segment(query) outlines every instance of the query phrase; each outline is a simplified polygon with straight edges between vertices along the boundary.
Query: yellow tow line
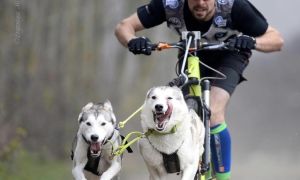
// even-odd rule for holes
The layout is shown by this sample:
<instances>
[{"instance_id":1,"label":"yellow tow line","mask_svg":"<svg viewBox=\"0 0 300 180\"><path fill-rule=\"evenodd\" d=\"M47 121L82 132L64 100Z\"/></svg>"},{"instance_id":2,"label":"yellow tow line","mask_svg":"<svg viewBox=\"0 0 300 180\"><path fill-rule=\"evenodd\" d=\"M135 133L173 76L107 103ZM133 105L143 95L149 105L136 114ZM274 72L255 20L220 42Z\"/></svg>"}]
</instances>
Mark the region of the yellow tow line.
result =
<instances>
[{"instance_id":1,"label":"yellow tow line","mask_svg":"<svg viewBox=\"0 0 300 180\"><path fill-rule=\"evenodd\" d=\"M142 104L138 109L127 118L123 121L119 122L118 127L119 128L124 128L125 124L130 120L137 114L142 110L143 106Z\"/></svg>"},{"instance_id":2,"label":"yellow tow line","mask_svg":"<svg viewBox=\"0 0 300 180\"><path fill-rule=\"evenodd\" d=\"M122 155L127 148L142 138L143 138L144 134L144 133L136 131L132 132L128 133L123 140L121 145L114 151L113 152L113 156L118 156ZM120 129L125 127L126 123L130 120L142 110L143 106L142 104L140 107L127 118L123 121L119 122L118 127ZM132 135L136 135L136 137L130 141L128 143L128 141Z\"/></svg>"},{"instance_id":3,"label":"yellow tow line","mask_svg":"<svg viewBox=\"0 0 300 180\"><path fill-rule=\"evenodd\" d=\"M144 133L139 132L135 131L137 132L132 132L126 135L122 143L113 153L114 156L118 156L122 155L127 148L139 140L144 137ZM131 140L132 141L127 142L128 140L132 135L134 135L138 136Z\"/></svg>"}]
</instances>

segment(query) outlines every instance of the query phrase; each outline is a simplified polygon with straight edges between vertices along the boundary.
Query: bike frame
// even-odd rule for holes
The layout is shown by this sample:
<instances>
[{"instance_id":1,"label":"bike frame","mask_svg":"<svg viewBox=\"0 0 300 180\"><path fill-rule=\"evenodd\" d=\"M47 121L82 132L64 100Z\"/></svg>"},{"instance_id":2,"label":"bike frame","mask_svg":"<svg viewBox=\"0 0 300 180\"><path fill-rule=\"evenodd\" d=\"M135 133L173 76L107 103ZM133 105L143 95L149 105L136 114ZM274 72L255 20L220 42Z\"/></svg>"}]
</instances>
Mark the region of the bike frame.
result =
<instances>
[{"instance_id":1,"label":"bike frame","mask_svg":"<svg viewBox=\"0 0 300 180\"><path fill-rule=\"evenodd\" d=\"M205 130L205 136L204 153L202 159L201 169L199 169L200 177L198 175L194 178L202 180L207 180L212 179L211 167L210 142L210 114L209 110L210 94L210 80L205 80L200 84L201 77L200 68L200 61L199 57L195 54L191 54L183 58L187 58L187 62L183 59L182 70L185 66L185 61L187 64L187 72L188 80L186 80L191 82L189 86L189 97L193 97L191 99L187 99L188 106L192 106L197 105L194 109L201 118L204 124ZM192 32L194 34L189 34L190 32L183 32L182 39L188 41L186 49L190 49L190 45L189 41L191 40L193 41L192 48L197 48L201 38L200 32ZM181 70L181 74L185 71ZM192 102L195 101L197 102Z\"/></svg>"},{"instance_id":2,"label":"bike frame","mask_svg":"<svg viewBox=\"0 0 300 180\"><path fill-rule=\"evenodd\" d=\"M210 82L209 80L205 80L200 84L194 84L190 85L189 90L189 98L192 98L186 100L188 106L192 106L196 103L197 105L196 109L195 110L199 116L202 116L202 120L204 124L205 130L205 134L204 153L202 159L201 169L199 169L200 173L200 180L207 180L212 179L211 170L212 165L211 167L210 134L210 118L209 105L210 99ZM194 56L190 56L187 61L188 65L188 78L193 81L197 80L200 82L201 77L200 73L199 58ZM197 102L192 102L192 101L196 101Z\"/></svg>"}]
</instances>

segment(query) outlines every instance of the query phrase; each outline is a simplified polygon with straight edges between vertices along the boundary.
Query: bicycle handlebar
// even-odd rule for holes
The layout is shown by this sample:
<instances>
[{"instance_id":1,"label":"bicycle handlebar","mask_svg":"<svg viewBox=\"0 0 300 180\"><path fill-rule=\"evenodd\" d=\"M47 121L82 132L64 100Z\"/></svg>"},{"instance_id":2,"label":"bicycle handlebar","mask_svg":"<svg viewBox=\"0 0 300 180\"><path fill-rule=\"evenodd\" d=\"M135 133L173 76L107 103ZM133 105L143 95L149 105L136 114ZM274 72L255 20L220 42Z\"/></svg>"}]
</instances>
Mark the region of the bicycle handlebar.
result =
<instances>
[{"instance_id":1,"label":"bicycle handlebar","mask_svg":"<svg viewBox=\"0 0 300 180\"><path fill-rule=\"evenodd\" d=\"M177 42L174 43L162 42L152 44L148 44L151 48L152 51L160 51L165 49L176 48L185 51L181 69L179 77L174 79L170 82L167 84L170 86L178 86L178 87L190 84L197 84L199 83L198 79L197 82L192 82L188 77L188 76L185 71L185 66L187 62L187 60L188 54L203 50L226 50L239 52L239 50L235 48L234 48L227 42L219 42L215 43L201 42L197 40L193 41L193 45L191 42L193 37L189 37L188 40L184 40Z\"/></svg>"},{"instance_id":2,"label":"bicycle handlebar","mask_svg":"<svg viewBox=\"0 0 300 180\"><path fill-rule=\"evenodd\" d=\"M199 45L197 47L189 48L189 51L193 51L208 50L224 50L235 51L239 51L239 50L228 45L230 44L225 42L214 43L202 42L204 43L199 43ZM152 52L153 51L160 51L166 49L174 48L183 49L184 51L186 44L182 41L174 43L161 42L152 44L150 44Z\"/></svg>"}]
</instances>

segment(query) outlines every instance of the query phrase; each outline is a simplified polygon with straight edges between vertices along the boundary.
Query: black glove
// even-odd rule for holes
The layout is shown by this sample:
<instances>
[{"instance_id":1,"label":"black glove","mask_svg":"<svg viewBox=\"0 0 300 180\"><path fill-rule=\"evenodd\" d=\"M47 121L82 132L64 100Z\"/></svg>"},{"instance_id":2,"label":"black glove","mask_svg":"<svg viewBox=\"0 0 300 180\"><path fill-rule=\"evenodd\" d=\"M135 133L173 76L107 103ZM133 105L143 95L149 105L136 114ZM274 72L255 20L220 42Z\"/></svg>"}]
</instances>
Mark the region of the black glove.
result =
<instances>
[{"instance_id":1,"label":"black glove","mask_svg":"<svg viewBox=\"0 0 300 180\"><path fill-rule=\"evenodd\" d=\"M140 37L132 39L128 42L128 44L127 45L130 52L132 52L134 54L140 54L151 55L151 42L148 38L144 37Z\"/></svg>"},{"instance_id":2,"label":"black glove","mask_svg":"<svg viewBox=\"0 0 300 180\"><path fill-rule=\"evenodd\" d=\"M229 45L231 48L235 48L241 50L249 50L247 51L254 49L255 49L256 41L254 37L252 37L245 35L240 35L242 36L237 36L228 40Z\"/></svg>"}]
</instances>

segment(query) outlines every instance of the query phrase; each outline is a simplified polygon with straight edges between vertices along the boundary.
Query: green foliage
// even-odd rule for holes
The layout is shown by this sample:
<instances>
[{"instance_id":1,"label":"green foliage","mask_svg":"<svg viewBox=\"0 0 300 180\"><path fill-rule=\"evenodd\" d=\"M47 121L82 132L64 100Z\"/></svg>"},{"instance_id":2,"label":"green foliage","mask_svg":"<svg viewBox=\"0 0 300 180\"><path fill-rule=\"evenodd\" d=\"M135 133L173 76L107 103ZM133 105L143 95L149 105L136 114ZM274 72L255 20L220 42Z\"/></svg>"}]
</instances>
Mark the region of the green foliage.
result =
<instances>
[{"instance_id":1,"label":"green foliage","mask_svg":"<svg viewBox=\"0 0 300 180\"><path fill-rule=\"evenodd\" d=\"M16 129L16 133L15 137L11 140L10 141L6 146L4 146L3 150L0 150L0 160L5 161L10 161L13 154L17 152L17 151L21 151L22 141L22 140L26 135L27 133L25 129L19 127L19 128Z\"/></svg>"},{"instance_id":2,"label":"green foliage","mask_svg":"<svg viewBox=\"0 0 300 180\"><path fill-rule=\"evenodd\" d=\"M17 128L15 135L0 151L0 180L4 179L7 180L41 180L39 179L48 180L62 180L71 179L71 161L66 162L59 160L50 159L48 154L44 155L30 153L23 149L22 142L24 138L27 134L26 130L22 128Z\"/></svg>"},{"instance_id":3,"label":"green foliage","mask_svg":"<svg viewBox=\"0 0 300 180\"><path fill-rule=\"evenodd\" d=\"M69 162L59 161L46 159L40 155L29 154L28 152L22 151L15 156L13 161L7 162L0 161L0 179L11 180L42 180L40 179L47 180L66 180L71 179L71 161Z\"/></svg>"}]
</instances>

